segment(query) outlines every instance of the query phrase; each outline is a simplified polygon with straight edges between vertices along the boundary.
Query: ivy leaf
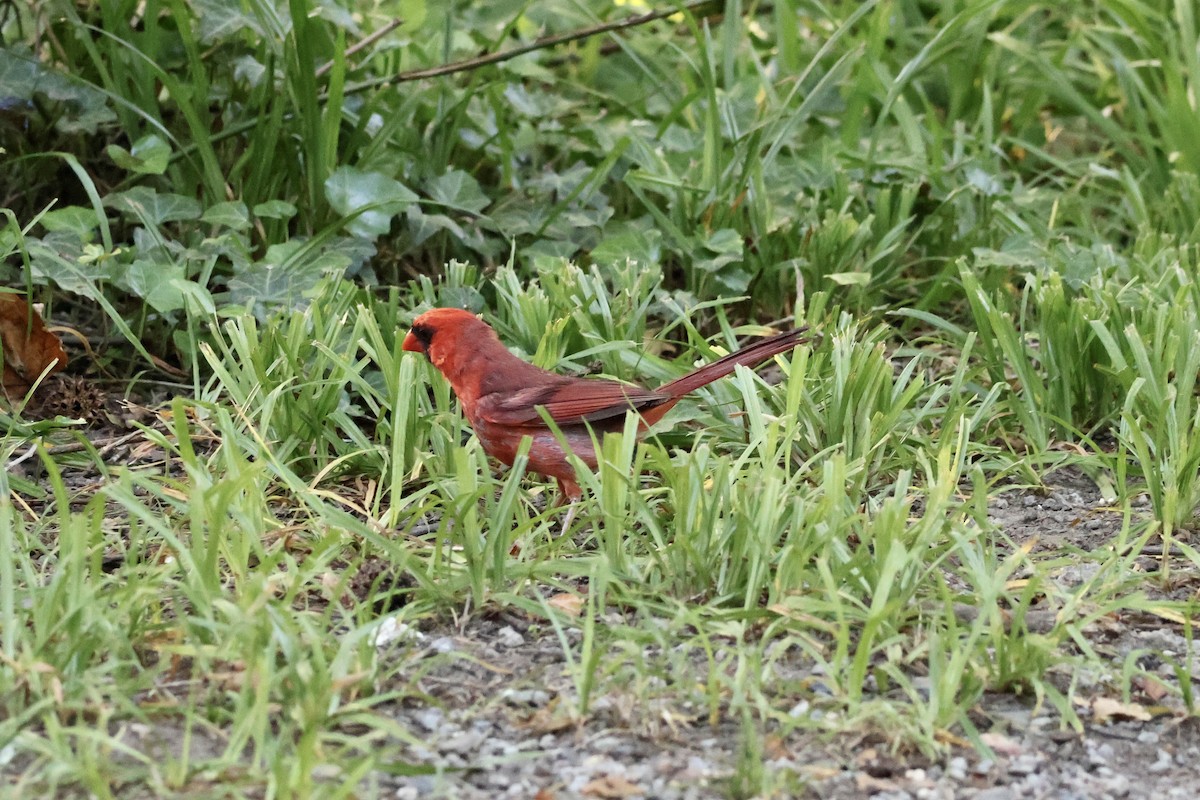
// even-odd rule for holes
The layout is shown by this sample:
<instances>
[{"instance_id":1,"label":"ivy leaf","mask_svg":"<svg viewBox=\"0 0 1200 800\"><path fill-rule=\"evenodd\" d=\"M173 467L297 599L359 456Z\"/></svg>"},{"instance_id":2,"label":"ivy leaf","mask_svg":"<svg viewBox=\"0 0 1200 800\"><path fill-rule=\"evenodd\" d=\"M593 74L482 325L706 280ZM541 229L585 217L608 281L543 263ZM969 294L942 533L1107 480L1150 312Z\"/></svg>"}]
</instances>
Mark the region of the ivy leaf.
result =
<instances>
[{"instance_id":1,"label":"ivy leaf","mask_svg":"<svg viewBox=\"0 0 1200 800\"><path fill-rule=\"evenodd\" d=\"M307 305L308 296L321 280L330 275L341 276L351 264L350 256L335 250L313 250L310 241L292 240L268 248L265 258L251 265L241 274L229 281L228 286L231 300L235 304L252 310L258 318L263 319L275 308L300 308Z\"/></svg>"},{"instance_id":2,"label":"ivy leaf","mask_svg":"<svg viewBox=\"0 0 1200 800\"><path fill-rule=\"evenodd\" d=\"M235 231L246 231L250 226L249 210L243 201L229 201L216 204L204 211L200 221L223 227Z\"/></svg>"},{"instance_id":3,"label":"ivy leaf","mask_svg":"<svg viewBox=\"0 0 1200 800\"><path fill-rule=\"evenodd\" d=\"M196 200L182 195L169 193L159 193L150 187L138 186L123 192L111 194L104 198L103 205L137 218L148 228L155 228L166 222L180 221L198 219L201 215L201 206Z\"/></svg>"},{"instance_id":4,"label":"ivy leaf","mask_svg":"<svg viewBox=\"0 0 1200 800\"><path fill-rule=\"evenodd\" d=\"M352 234L364 238L374 238L385 234L389 231L392 219L417 200L417 195L398 181L377 172L363 171L353 167L340 167L325 182L326 196L332 208L347 219L345 225Z\"/></svg>"},{"instance_id":5,"label":"ivy leaf","mask_svg":"<svg viewBox=\"0 0 1200 800\"><path fill-rule=\"evenodd\" d=\"M129 152L117 145L109 145L106 151L110 158L121 168L139 174L149 174L158 175L163 173L168 165L170 154L170 146L159 136L151 134L137 140Z\"/></svg>"},{"instance_id":6,"label":"ivy leaf","mask_svg":"<svg viewBox=\"0 0 1200 800\"><path fill-rule=\"evenodd\" d=\"M63 74L44 68L27 48L19 46L9 47L0 47L0 98L31 101L36 97L44 98L58 106L62 113L56 115L55 129L62 134L83 133L92 134L103 124L113 121L117 117L107 104L108 100L102 92L88 84Z\"/></svg>"},{"instance_id":7,"label":"ivy leaf","mask_svg":"<svg viewBox=\"0 0 1200 800\"><path fill-rule=\"evenodd\" d=\"M705 250L712 254L709 258L698 258L695 263L696 267L710 273L717 273L728 264L741 261L743 257L744 242L741 236L737 231L730 229L721 229L714 232L701 244Z\"/></svg>"},{"instance_id":8,"label":"ivy leaf","mask_svg":"<svg viewBox=\"0 0 1200 800\"><path fill-rule=\"evenodd\" d=\"M185 267L181 264L159 262L140 258L129 265L124 279L132 291L144 299L146 303L160 313L164 314L186 308L188 296L196 300L200 308L211 313L215 308L208 290L185 277Z\"/></svg>"},{"instance_id":9,"label":"ivy leaf","mask_svg":"<svg viewBox=\"0 0 1200 800\"><path fill-rule=\"evenodd\" d=\"M92 232L98 227L99 221L95 210L90 207L72 205L50 211L42 215L38 220L47 232L73 232L83 241L88 241Z\"/></svg>"},{"instance_id":10,"label":"ivy leaf","mask_svg":"<svg viewBox=\"0 0 1200 800\"><path fill-rule=\"evenodd\" d=\"M866 286L870 284L871 276L869 272L841 272L839 273L831 273L826 276L829 280L840 286Z\"/></svg>"},{"instance_id":11,"label":"ivy leaf","mask_svg":"<svg viewBox=\"0 0 1200 800\"><path fill-rule=\"evenodd\" d=\"M1004 193L1004 187L1000 180L994 176L977 167L970 167L966 172L967 182L986 196L996 196Z\"/></svg>"},{"instance_id":12,"label":"ivy leaf","mask_svg":"<svg viewBox=\"0 0 1200 800\"><path fill-rule=\"evenodd\" d=\"M435 202L448 208L467 212L473 214L478 214L492 202L482 190L472 175L460 170L452 169L430 182L427 188L431 199Z\"/></svg>"},{"instance_id":13,"label":"ivy leaf","mask_svg":"<svg viewBox=\"0 0 1200 800\"><path fill-rule=\"evenodd\" d=\"M253 212L255 216L261 219L274 219L285 220L295 216L298 210L294 204L283 200L272 200L257 204L253 208Z\"/></svg>"},{"instance_id":14,"label":"ivy leaf","mask_svg":"<svg viewBox=\"0 0 1200 800\"><path fill-rule=\"evenodd\" d=\"M591 255L593 262L603 265L619 265L631 260L645 267L660 263L662 258L662 234L649 218L642 218L620 226L615 233L607 233L593 249Z\"/></svg>"}]
</instances>

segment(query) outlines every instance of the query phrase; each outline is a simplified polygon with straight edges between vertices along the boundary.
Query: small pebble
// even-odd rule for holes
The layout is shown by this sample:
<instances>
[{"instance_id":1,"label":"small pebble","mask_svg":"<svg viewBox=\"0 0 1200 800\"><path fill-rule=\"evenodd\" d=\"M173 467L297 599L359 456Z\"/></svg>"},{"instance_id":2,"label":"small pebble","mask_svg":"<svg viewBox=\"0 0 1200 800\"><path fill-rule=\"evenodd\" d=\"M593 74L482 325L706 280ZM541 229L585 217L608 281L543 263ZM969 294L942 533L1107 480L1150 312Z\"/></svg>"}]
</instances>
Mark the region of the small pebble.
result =
<instances>
[{"instance_id":1,"label":"small pebble","mask_svg":"<svg viewBox=\"0 0 1200 800\"><path fill-rule=\"evenodd\" d=\"M455 754L453 753L464 754L471 753L478 749L486 737L479 730L471 730L459 734L438 744L438 748L444 753Z\"/></svg>"},{"instance_id":2,"label":"small pebble","mask_svg":"<svg viewBox=\"0 0 1200 800\"><path fill-rule=\"evenodd\" d=\"M1011 788L1004 786L988 788L976 793L972 796L972 800L1012 800L1016 795Z\"/></svg>"},{"instance_id":3,"label":"small pebble","mask_svg":"<svg viewBox=\"0 0 1200 800\"><path fill-rule=\"evenodd\" d=\"M1093 745L1090 741L1087 750L1087 757L1090 764L1094 766L1102 766L1106 764L1113 758L1114 752L1112 745L1106 742L1098 745Z\"/></svg>"},{"instance_id":4,"label":"small pebble","mask_svg":"<svg viewBox=\"0 0 1200 800\"><path fill-rule=\"evenodd\" d=\"M452 637L446 636L435 638L429 645L432 650L438 653L443 654L454 652L457 647Z\"/></svg>"},{"instance_id":5,"label":"small pebble","mask_svg":"<svg viewBox=\"0 0 1200 800\"><path fill-rule=\"evenodd\" d=\"M428 732L433 732L443 725L444 719L444 713L441 708L435 707L431 707L418 711L414 716L415 721Z\"/></svg>"},{"instance_id":6,"label":"small pebble","mask_svg":"<svg viewBox=\"0 0 1200 800\"><path fill-rule=\"evenodd\" d=\"M371 644L377 648L382 648L394 642L405 641L420 642L425 638L424 634L409 624L399 621L395 615L382 620L371 635Z\"/></svg>"},{"instance_id":7,"label":"small pebble","mask_svg":"<svg viewBox=\"0 0 1200 800\"><path fill-rule=\"evenodd\" d=\"M1111 793L1118 797L1128 796L1131 788L1131 781L1125 774L1116 774L1110 782L1108 788Z\"/></svg>"},{"instance_id":8,"label":"small pebble","mask_svg":"<svg viewBox=\"0 0 1200 800\"><path fill-rule=\"evenodd\" d=\"M1157 760L1147 768L1151 773L1159 773L1164 772L1170 769L1174 766L1172 756L1165 750L1161 748L1157 750Z\"/></svg>"},{"instance_id":9,"label":"small pebble","mask_svg":"<svg viewBox=\"0 0 1200 800\"><path fill-rule=\"evenodd\" d=\"M502 647L511 649L520 647L525 644L525 640L522 635L510 626L504 626L496 634L497 640L497 644Z\"/></svg>"},{"instance_id":10,"label":"small pebble","mask_svg":"<svg viewBox=\"0 0 1200 800\"><path fill-rule=\"evenodd\" d=\"M1014 758L1008 766L1008 771L1015 775L1027 775L1037 771L1039 764L1039 760L1037 756L1031 753L1025 753Z\"/></svg>"},{"instance_id":11,"label":"small pebble","mask_svg":"<svg viewBox=\"0 0 1200 800\"><path fill-rule=\"evenodd\" d=\"M531 689L522 690L510 689L506 689L501 692L501 698L510 705L517 706L529 706L538 707L546 705L549 701L550 697L549 693L543 690Z\"/></svg>"}]
</instances>

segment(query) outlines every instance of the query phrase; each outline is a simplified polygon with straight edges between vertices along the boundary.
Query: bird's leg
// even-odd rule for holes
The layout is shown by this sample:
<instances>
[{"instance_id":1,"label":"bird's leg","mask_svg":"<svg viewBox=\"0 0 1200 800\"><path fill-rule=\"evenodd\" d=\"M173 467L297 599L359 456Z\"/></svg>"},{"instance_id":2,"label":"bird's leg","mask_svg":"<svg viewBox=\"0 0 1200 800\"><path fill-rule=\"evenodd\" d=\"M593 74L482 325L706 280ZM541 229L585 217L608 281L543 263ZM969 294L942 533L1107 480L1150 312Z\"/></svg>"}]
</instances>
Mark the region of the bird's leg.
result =
<instances>
[{"instance_id":1,"label":"bird's leg","mask_svg":"<svg viewBox=\"0 0 1200 800\"><path fill-rule=\"evenodd\" d=\"M578 484L561 478L556 478L559 490L552 507L558 507L564 505L569 505L562 523L561 534L565 535L569 529L578 509L578 503L582 497L582 490Z\"/></svg>"},{"instance_id":2,"label":"bird's leg","mask_svg":"<svg viewBox=\"0 0 1200 800\"><path fill-rule=\"evenodd\" d=\"M578 508L575 503L571 503L567 510L562 522L560 534L565 536L568 532L575 516Z\"/></svg>"}]
</instances>

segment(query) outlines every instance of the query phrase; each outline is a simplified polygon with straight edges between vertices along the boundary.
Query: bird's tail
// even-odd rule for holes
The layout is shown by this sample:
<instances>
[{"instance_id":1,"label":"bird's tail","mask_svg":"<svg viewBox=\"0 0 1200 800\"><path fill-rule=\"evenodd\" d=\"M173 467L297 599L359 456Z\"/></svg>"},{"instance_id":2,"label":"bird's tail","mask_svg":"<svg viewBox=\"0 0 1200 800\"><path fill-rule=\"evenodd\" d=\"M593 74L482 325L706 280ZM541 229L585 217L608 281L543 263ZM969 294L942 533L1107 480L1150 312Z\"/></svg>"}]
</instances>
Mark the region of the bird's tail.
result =
<instances>
[{"instance_id":1,"label":"bird's tail","mask_svg":"<svg viewBox=\"0 0 1200 800\"><path fill-rule=\"evenodd\" d=\"M659 387L655 392L675 397L679 397L732 373L738 365L752 367L778 354L786 352L804 343L811 341L813 337L805 336L808 330L806 326L765 339L743 348L697 369L690 373Z\"/></svg>"}]
</instances>

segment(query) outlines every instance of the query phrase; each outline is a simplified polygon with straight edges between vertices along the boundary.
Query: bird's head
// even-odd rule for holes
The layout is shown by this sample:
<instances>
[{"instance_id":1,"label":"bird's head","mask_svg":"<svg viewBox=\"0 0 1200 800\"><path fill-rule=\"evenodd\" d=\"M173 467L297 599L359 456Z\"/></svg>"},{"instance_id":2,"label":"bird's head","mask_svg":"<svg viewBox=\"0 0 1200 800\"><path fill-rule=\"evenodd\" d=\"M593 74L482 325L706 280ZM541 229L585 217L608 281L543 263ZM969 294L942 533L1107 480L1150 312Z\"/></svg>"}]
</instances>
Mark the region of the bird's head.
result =
<instances>
[{"instance_id":1,"label":"bird's head","mask_svg":"<svg viewBox=\"0 0 1200 800\"><path fill-rule=\"evenodd\" d=\"M450 308L436 308L422 314L415 319L402 344L402 350L425 354L436 367L446 373L447 360L456 352L471 352L473 344L478 345L485 338L494 338L495 334L489 326L478 317L462 309Z\"/></svg>"}]
</instances>

